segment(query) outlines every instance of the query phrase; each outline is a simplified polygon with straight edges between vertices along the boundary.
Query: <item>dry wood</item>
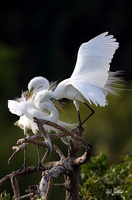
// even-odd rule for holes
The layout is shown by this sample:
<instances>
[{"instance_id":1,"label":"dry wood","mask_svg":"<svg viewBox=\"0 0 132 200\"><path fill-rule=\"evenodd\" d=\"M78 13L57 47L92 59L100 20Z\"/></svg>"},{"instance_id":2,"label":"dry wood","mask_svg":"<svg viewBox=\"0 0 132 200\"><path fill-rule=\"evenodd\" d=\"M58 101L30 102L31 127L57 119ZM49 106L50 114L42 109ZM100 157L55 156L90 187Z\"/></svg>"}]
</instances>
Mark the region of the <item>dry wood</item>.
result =
<instances>
[{"instance_id":1,"label":"dry wood","mask_svg":"<svg viewBox=\"0 0 132 200\"><path fill-rule=\"evenodd\" d=\"M9 159L8 162L10 162L15 155L21 151L24 147L30 143L42 146L46 148L46 152L42 160L43 164L48 157L52 149L51 138L59 138L67 136L70 136L72 139L68 149L68 157L65 157L64 155L58 147L54 145L54 148L57 154L59 155L60 159L59 161L50 162L39 167L39 168L31 166L26 168L26 175L33 173L38 173L36 172L42 171L42 177L39 185L36 190L31 187L27 190L28 194L21 196L19 188L18 179L25 175L25 170L20 171L18 170L11 173L7 175L0 180L0 185L4 184L7 180L11 180L11 184L13 189L14 195L16 200L25 198L29 197L33 200L40 195L43 200L47 200L49 199L52 186L61 187L66 190L66 200L79 200L79 166L86 162L90 158L92 150L92 146L80 136L80 131L76 129L73 131L68 130L61 126L52 122L38 119L34 118L42 135L37 135L29 136L18 141L21 145L14 147L15 151ZM44 128L45 123L46 124L58 129L63 132L61 133L52 135L48 135ZM61 184L53 184L53 180L59 178L57 177L63 174L65 178L65 182ZM86 149L83 155L77 158L77 152L82 146ZM45 141L39 141L39 139L43 139Z\"/></svg>"},{"instance_id":2,"label":"dry wood","mask_svg":"<svg viewBox=\"0 0 132 200\"><path fill-rule=\"evenodd\" d=\"M11 160L22 150L29 144L27 143L25 144L23 144L19 146L13 146L13 148L11 149L15 150L8 160L8 164L10 164Z\"/></svg>"},{"instance_id":3,"label":"dry wood","mask_svg":"<svg viewBox=\"0 0 132 200\"><path fill-rule=\"evenodd\" d=\"M71 131L53 122L46 120L45 120L34 118L35 122L39 122L39 125L40 123L42 127L44 124L45 124L53 127L63 132L68 136L72 136L70 137L76 142L77 142L82 145L86 148L90 148L91 150L92 146L90 144L81 137L80 136L79 137L80 133L79 129L76 129Z\"/></svg>"},{"instance_id":4,"label":"dry wood","mask_svg":"<svg viewBox=\"0 0 132 200\"><path fill-rule=\"evenodd\" d=\"M15 199L20 198L20 192L17 178L15 175L16 174L12 174L10 177L11 181L11 183L14 194Z\"/></svg>"}]
</instances>

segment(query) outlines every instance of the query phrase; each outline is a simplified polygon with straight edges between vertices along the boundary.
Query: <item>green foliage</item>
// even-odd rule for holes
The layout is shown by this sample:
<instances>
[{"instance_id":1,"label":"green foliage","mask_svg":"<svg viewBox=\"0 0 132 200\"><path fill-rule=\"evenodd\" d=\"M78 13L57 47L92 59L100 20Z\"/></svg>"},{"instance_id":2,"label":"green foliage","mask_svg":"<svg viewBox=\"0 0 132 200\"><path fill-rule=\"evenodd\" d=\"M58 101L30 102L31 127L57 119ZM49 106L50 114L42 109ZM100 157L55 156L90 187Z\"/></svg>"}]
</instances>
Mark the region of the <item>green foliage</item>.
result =
<instances>
[{"instance_id":1,"label":"green foliage","mask_svg":"<svg viewBox=\"0 0 132 200\"><path fill-rule=\"evenodd\" d=\"M11 195L8 193L5 192L7 191L3 191L0 195L0 200L14 200L13 196L11 199ZM36 200L40 200L42 199L38 197Z\"/></svg>"},{"instance_id":2,"label":"green foliage","mask_svg":"<svg viewBox=\"0 0 132 200\"><path fill-rule=\"evenodd\" d=\"M0 195L0 200L14 200L13 196L12 199L9 193L7 193L5 192L7 191L3 191Z\"/></svg>"},{"instance_id":3,"label":"green foliage","mask_svg":"<svg viewBox=\"0 0 132 200\"><path fill-rule=\"evenodd\" d=\"M84 182L82 186L80 186L80 196L81 196L83 200L103 200L112 199L117 200L124 199L122 200L132 199L132 159L131 157L127 155L123 157L124 162L119 164L108 166L107 163L107 159L106 155L102 154L96 157L91 157L90 161L88 164L84 164L81 169L81 178Z\"/></svg>"},{"instance_id":4,"label":"green foliage","mask_svg":"<svg viewBox=\"0 0 132 200\"><path fill-rule=\"evenodd\" d=\"M83 181L83 185L81 186L80 184L80 195L82 200L111 200L109 199L116 200L125 200L132 199L132 157L128 156L129 155L123 156L122 155L123 161L123 162L119 164L108 166L107 161L107 156L104 154L100 154L99 156L95 157L91 157L91 158L88 164L86 164L82 165L81 170L81 178ZM12 200L15 198L11 198L10 194L6 193L6 191L3 191L0 196L0 200ZM39 200L42 198L37 198L37 200Z\"/></svg>"}]
</instances>

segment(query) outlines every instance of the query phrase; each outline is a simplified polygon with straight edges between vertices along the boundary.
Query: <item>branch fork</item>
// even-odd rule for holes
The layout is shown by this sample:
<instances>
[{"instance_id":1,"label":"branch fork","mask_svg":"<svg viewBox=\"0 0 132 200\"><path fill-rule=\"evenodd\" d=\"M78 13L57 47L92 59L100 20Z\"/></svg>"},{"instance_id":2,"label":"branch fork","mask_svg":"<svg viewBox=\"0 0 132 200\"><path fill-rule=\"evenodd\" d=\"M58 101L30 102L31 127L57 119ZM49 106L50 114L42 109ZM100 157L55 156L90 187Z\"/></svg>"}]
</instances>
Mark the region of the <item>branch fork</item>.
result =
<instances>
[{"instance_id":1,"label":"branch fork","mask_svg":"<svg viewBox=\"0 0 132 200\"><path fill-rule=\"evenodd\" d=\"M11 156L8 161L9 164L13 158L24 148L31 143L37 145L42 146L46 149L46 153L44 155L42 159L42 167L38 168L31 166L26 168L26 175L40 171L42 171L42 177L40 181L39 185L34 188L30 186L28 190L26 190L27 194L21 197L20 192L18 181L19 178L25 175L25 173L23 170L21 171L18 170L4 177L0 181L0 185L4 184L8 180L10 180L14 194L15 200L22 199L29 197L33 200L37 198L37 196L41 196L42 200L47 200L49 199L52 186L55 187L63 187L66 191L66 200L75 200L73 199L79 200L79 166L88 161L91 155L92 151L92 146L80 136L80 133L78 129L72 131L68 130L61 126L52 122L45 120L34 118L34 122L38 124L37 125L40 131L41 135L39 134L31 136L28 133L27 137L19 140L18 141L19 146L14 146L13 148L15 151ZM60 159L59 161L48 162L47 164L44 164L46 160L50 154L52 150L52 146L51 139L54 138L59 139L67 136L71 136L71 142L68 149L68 157L65 157L59 148L55 145L53 146L57 154L59 155ZM45 125L48 125L60 130L60 133L51 135L48 135L44 128ZM59 178L57 177L64 174L65 182L61 184L53 184L53 180ZM83 155L77 158L77 152L81 147L85 147L85 151ZM43 138L43 141L38 140Z\"/></svg>"}]
</instances>

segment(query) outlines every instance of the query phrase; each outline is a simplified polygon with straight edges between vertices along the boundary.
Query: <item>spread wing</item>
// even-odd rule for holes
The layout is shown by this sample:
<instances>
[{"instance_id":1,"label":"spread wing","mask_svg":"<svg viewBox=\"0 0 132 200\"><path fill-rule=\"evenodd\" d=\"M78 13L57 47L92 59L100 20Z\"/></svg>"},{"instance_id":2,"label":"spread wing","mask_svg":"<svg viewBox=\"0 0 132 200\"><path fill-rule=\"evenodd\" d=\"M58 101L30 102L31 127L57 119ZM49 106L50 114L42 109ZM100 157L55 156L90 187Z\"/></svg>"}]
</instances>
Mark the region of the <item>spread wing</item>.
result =
<instances>
[{"instance_id":1,"label":"spread wing","mask_svg":"<svg viewBox=\"0 0 132 200\"><path fill-rule=\"evenodd\" d=\"M90 104L93 103L97 106L99 104L101 106L105 106L107 102L106 101L106 96L107 92L103 91L104 90L100 87L97 87L96 85L88 83L88 82L84 80L80 80L76 81L73 80L71 84L73 85L73 87L77 89Z\"/></svg>"},{"instance_id":2,"label":"spread wing","mask_svg":"<svg viewBox=\"0 0 132 200\"><path fill-rule=\"evenodd\" d=\"M24 110L20 107L20 103L16 101L12 100L8 100L8 105L9 111L13 114L20 116L24 115Z\"/></svg>"},{"instance_id":3,"label":"spread wing","mask_svg":"<svg viewBox=\"0 0 132 200\"><path fill-rule=\"evenodd\" d=\"M119 45L115 38L113 38L113 35L106 35L109 33L107 32L101 34L87 42L82 44L79 49L76 63L75 68L71 76L71 79L80 79L85 80L98 86L104 87L108 78L108 72L110 68L110 64L114 54Z\"/></svg>"}]
</instances>

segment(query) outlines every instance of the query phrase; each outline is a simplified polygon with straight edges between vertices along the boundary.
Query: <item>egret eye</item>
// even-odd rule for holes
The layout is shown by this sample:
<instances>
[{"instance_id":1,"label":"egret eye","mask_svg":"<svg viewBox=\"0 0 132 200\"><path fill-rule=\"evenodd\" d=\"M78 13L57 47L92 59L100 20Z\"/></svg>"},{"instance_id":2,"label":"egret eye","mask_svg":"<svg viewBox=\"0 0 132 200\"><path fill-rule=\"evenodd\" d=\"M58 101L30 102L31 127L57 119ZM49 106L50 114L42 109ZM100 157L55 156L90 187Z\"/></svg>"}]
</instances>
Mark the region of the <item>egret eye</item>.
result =
<instances>
[{"instance_id":1,"label":"egret eye","mask_svg":"<svg viewBox=\"0 0 132 200\"><path fill-rule=\"evenodd\" d=\"M33 91L34 88L33 85L29 91L29 93Z\"/></svg>"},{"instance_id":2,"label":"egret eye","mask_svg":"<svg viewBox=\"0 0 132 200\"><path fill-rule=\"evenodd\" d=\"M32 97L34 88L32 85L31 89L30 89L26 100L30 99Z\"/></svg>"}]
</instances>

